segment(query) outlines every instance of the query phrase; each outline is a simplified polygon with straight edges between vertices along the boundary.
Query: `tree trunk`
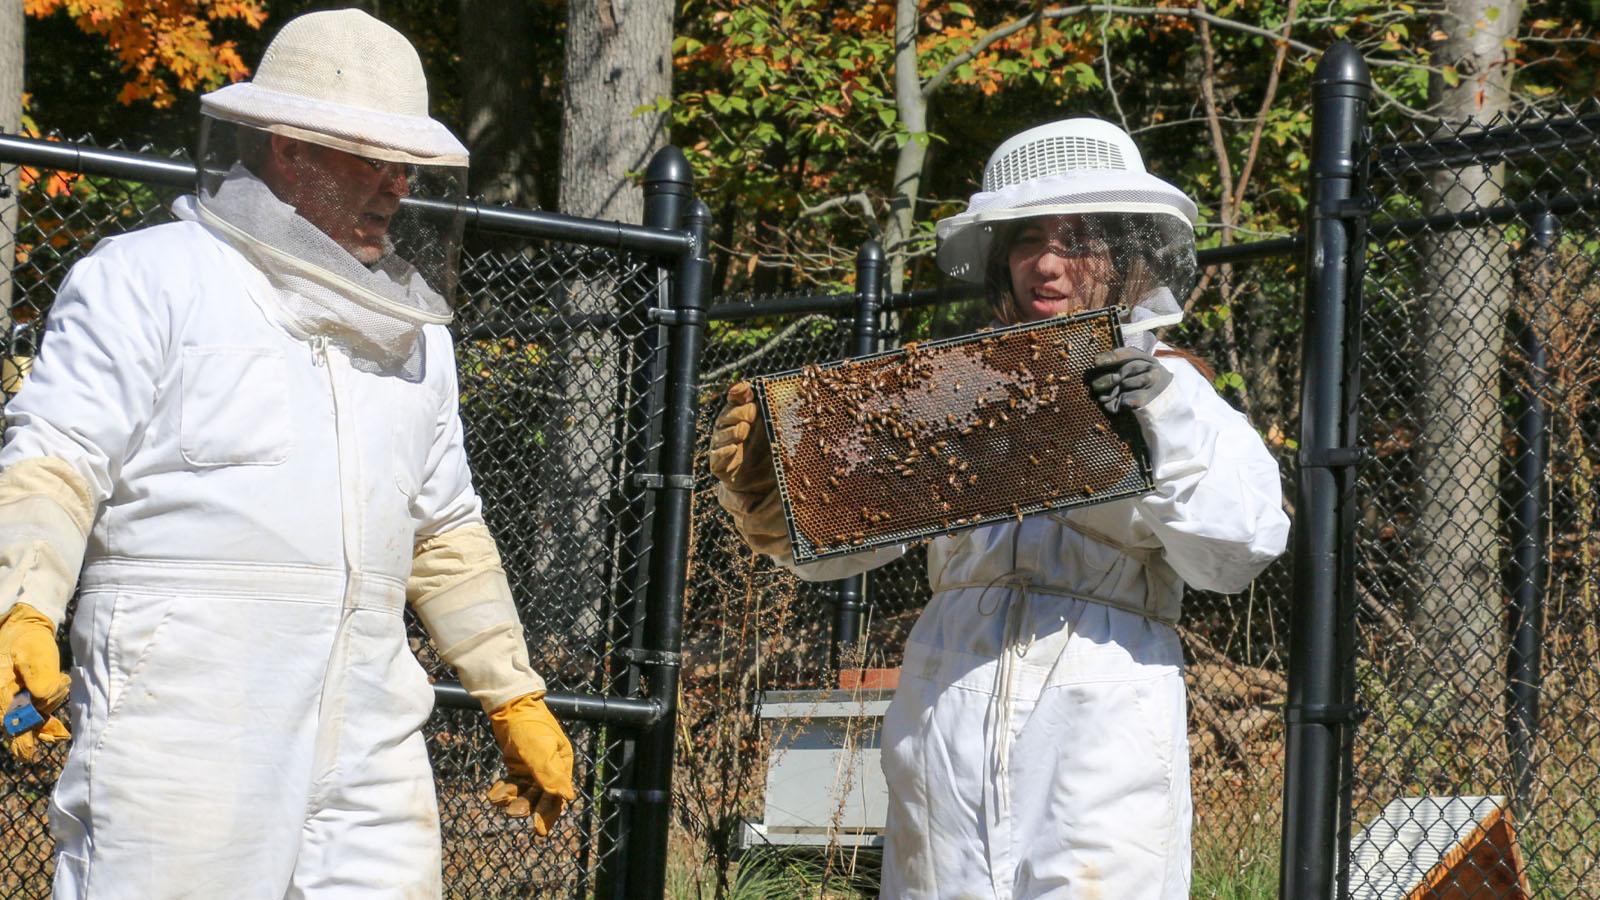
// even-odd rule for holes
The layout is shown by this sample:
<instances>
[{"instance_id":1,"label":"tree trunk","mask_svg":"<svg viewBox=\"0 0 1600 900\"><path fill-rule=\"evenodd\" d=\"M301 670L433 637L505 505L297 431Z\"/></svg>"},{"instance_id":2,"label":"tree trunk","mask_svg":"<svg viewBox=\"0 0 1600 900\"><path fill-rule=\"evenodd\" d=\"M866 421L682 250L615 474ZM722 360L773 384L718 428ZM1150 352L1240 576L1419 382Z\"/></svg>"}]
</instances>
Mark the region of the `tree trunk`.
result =
<instances>
[{"instance_id":1,"label":"tree trunk","mask_svg":"<svg viewBox=\"0 0 1600 900\"><path fill-rule=\"evenodd\" d=\"M535 120L542 80L533 39L534 22L526 0L460 0L459 27L462 51L461 64L464 137L472 156L470 191L493 203L526 207L539 206L538 160L543 157L545 140Z\"/></svg>"},{"instance_id":2,"label":"tree trunk","mask_svg":"<svg viewBox=\"0 0 1600 900\"><path fill-rule=\"evenodd\" d=\"M15 134L20 133L22 96L24 87L24 13L22 0L0 0L0 132ZM0 180L9 192L9 196L0 196L0 339L5 341L5 355L10 357L12 350L10 345L12 294L12 272L15 262L15 240L18 217L20 177L14 166L0 166ZM7 384L0 386L10 392L14 386Z\"/></svg>"},{"instance_id":3,"label":"tree trunk","mask_svg":"<svg viewBox=\"0 0 1600 900\"><path fill-rule=\"evenodd\" d=\"M666 115L634 112L670 95L673 6L668 0L569 0L562 115L559 208L562 213L638 224L643 217L643 196L634 178L666 140ZM610 497L616 427L639 400L633 378L644 350L636 339L625 343L614 329L578 329L555 350L561 362L560 391L566 410L554 455L565 470L556 487L558 542L564 546L553 564L568 574L565 588L597 614L616 578L615 567L635 564L618 556L624 535L607 536L608 510L604 499ZM641 283L618 282L613 273L562 273L564 312L575 317L623 312L639 307ZM624 320L624 330L649 329L633 318Z\"/></svg>"},{"instance_id":4,"label":"tree trunk","mask_svg":"<svg viewBox=\"0 0 1600 900\"><path fill-rule=\"evenodd\" d=\"M1478 696L1456 698L1481 708L1499 695L1503 638L1498 486L1504 425L1499 403L1503 337L1512 295L1512 263L1500 226L1451 229L1423 243L1421 298L1422 373L1419 508L1415 531L1421 564L1413 624L1447 664L1459 666L1454 683L1474 686ZM1435 66L1455 65L1462 79L1453 87L1436 75L1430 91L1431 108L1446 133L1488 126L1510 106L1507 40L1515 35L1523 9L1519 0L1446 0L1434 26L1448 36L1433 58ZM1433 171L1425 198L1428 213L1453 212L1496 205L1501 199L1505 165ZM1434 704L1451 702L1440 695Z\"/></svg>"},{"instance_id":5,"label":"tree trunk","mask_svg":"<svg viewBox=\"0 0 1600 900\"><path fill-rule=\"evenodd\" d=\"M927 102L918 68L917 39L920 22L920 9L916 0L897 0L895 26L896 59L894 80L897 115L910 137L899 149L893 179L889 220L884 231L884 245L887 257L890 291L896 293L904 290L910 239L914 233L916 200L929 143L927 131Z\"/></svg>"},{"instance_id":6,"label":"tree trunk","mask_svg":"<svg viewBox=\"0 0 1600 900\"><path fill-rule=\"evenodd\" d=\"M570 0L568 16L561 153L560 208L564 213L638 223L642 214L642 196L627 174L642 172L654 152L666 143L666 115L655 111L637 115L634 111L671 94L670 50L673 31L673 5L665 0Z\"/></svg>"}]
</instances>

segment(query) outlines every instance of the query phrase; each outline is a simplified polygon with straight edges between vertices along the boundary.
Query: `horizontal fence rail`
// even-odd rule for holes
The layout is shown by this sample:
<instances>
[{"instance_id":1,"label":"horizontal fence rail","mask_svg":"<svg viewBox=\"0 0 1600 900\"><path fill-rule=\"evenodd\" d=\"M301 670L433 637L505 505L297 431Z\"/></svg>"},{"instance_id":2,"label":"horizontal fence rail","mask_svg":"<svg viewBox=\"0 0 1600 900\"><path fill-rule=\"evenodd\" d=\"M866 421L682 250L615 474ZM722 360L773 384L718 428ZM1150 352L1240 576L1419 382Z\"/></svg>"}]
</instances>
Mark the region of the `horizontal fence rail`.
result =
<instances>
[{"instance_id":1,"label":"horizontal fence rail","mask_svg":"<svg viewBox=\"0 0 1600 900\"><path fill-rule=\"evenodd\" d=\"M407 197L400 200L402 206L427 209L446 217L462 214L467 228L512 236L568 241L592 246L674 257L687 253L692 242L684 233L651 229L627 224L472 202L449 204L441 201ZM18 165L39 167L85 175L122 179L177 188L193 188L199 168L191 161L126 151L105 149L78 143L0 134L0 159Z\"/></svg>"}]
</instances>

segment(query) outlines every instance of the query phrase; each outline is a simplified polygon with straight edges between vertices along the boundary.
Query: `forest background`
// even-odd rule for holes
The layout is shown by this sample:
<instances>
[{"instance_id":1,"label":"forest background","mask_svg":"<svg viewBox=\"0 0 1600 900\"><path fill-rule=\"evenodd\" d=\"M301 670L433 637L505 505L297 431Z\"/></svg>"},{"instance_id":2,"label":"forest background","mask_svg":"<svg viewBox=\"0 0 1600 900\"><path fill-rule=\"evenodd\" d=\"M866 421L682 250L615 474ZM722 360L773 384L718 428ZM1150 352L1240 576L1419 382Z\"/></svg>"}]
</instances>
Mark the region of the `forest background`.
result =
<instances>
[{"instance_id":1,"label":"forest background","mask_svg":"<svg viewBox=\"0 0 1600 900\"><path fill-rule=\"evenodd\" d=\"M1202 207L1201 247L1289 233L1303 208L1310 73L1320 50L1339 37L1356 42L1373 66L1380 89L1376 117L1450 120L1466 106L1481 116L1577 101L1594 94L1600 0L1445 0L1426 4L1349 0L1059 5L1038 0L835 2L828 0L571 0L369 0L356 4L281 0L0 0L0 98L20 82L24 128L169 148L191 145L197 132L199 93L244 76L283 20L313 9L355 4L391 23L419 47L429 76L434 114L464 137L473 151L473 191L494 201L599 216L654 148L670 140L690 152L702 195L716 212L716 295L844 287L859 240L879 235L895 258L893 285L932 283L932 225L976 190L988 151L1023 127L1070 115L1100 116L1125 126L1144 150L1149 168L1188 191ZM563 140L586 121L607 138L634 133L632 155L563 153ZM634 51L594 64L618 43Z\"/></svg>"},{"instance_id":2,"label":"forest background","mask_svg":"<svg viewBox=\"0 0 1600 900\"><path fill-rule=\"evenodd\" d=\"M1201 206L1200 247L1293 235L1305 208L1311 72L1321 51L1338 38L1353 41L1374 69L1377 123L1446 131L1468 120L1545 113L1593 102L1600 59L1600 0L1442 0L1414 3L1320 0L1067 5L1033 0L958 2L787 0L368 0L357 4L282 0L0 0L0 129L172 150L194 144L200 93L245 76L281 23L307 10L359 5L405 33L422 53L435 111L473 150L472 191L490 201L628 221L640 219L637 177L653 150L669 142L686 149L713 215L713 293L719 297L849 290L859 243L876 236L890 254L890 288L934 286L933 224L977 190L986 156L1005 137L1031 125L1077 114L1121 123L1143 149L1148 168L1186 190ZM687 829L713 861L715 887L726 890L733 833L759 794L759 737L753 719L726 711L750 703L746 645L782 638L783 622L767 621L726 660L696 668L692 633L685 713L681 753L696 784L682 810ZM1275 447L1287 440L1293 400L1272 376L1297 349L1298 295L1289 279L1276 291L1236 291L1206 280L1186 300L1194 342L1213 349L1220 390L1247 411ZM756 347L786 326L782 322L715 323L716 345ZM740 621L735 610L695 621L718 624L715 638ZM1250 341L1233 339L1239 315L1255 323ZM81 181L42 184L49 191L94 191Z\"/></svg>"}]
</instances>

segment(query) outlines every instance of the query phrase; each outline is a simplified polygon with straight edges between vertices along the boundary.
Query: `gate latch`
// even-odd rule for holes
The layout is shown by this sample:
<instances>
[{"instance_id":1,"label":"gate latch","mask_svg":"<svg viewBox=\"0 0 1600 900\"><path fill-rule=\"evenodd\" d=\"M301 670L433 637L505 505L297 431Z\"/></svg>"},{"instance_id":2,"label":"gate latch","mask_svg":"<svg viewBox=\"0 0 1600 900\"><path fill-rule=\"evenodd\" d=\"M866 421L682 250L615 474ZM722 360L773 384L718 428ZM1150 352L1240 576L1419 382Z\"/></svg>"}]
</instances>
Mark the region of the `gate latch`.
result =
<instances>
[{"instance_id":1,"label":"gate latch","mask_svg":"<svg viewBox=\"0 0 1600 900\"><path fill-rule=\"evenodd\" d=\"M693 476L684 474L678 475L658 473L636 473L633 477L634 485L650 490L662 490L670 488L685 490L693 490Z\"/></svg>"},{"instance_id":2,"label":"gate latch","mask_svg":"<svg viewBox=\"0 0 1600 900\"><path fill-rule=\"evenodd\" d=\"M1369 454L1366 447L1336 447L1335 448L1315 449L1310 448L1302 449L1298 456L1298 464L1301 469L1322 468L1333 469L1357 466L1366 460Z\"/></svg>"},{"instance_id":3,"label":"gate latch","mask_svg":"<svg viewBox=\"0 0 1600 900\"><path fill-rule=\"evenodd\" d=\"M626 647L615 650L616 655L634 664L641 665L661 665L669 667L681 668L682 655L675 652Z\"/></svg>"},{"instance_id":4,"label":"gate latch","mask_svg":"<svg viewBox=\"0 0 1600 900\"><path fill-rule=\"evenodd\" d=\"M1360 703L1350 704L1304 704L1288 706L1285 711L1287 723L1294 724L1357 725L1368 717L1370 711Z\"/></svg>"}]
</instances>

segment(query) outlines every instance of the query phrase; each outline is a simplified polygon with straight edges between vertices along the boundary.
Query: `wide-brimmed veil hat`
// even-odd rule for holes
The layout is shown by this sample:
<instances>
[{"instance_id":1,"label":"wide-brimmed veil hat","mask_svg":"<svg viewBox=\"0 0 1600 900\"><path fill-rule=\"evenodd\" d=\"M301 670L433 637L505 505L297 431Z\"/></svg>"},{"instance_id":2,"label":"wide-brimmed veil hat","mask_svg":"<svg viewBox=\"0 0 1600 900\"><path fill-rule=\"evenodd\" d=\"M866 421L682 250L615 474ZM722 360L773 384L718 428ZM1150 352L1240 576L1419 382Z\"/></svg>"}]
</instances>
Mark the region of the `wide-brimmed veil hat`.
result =
<instances>
[{"instance_id":1,"label":"wide-brimmed veil hat","mask_svg":"<svg viewBox=\"0 0 1600 900\"><path fill-rule=\"evenodd\" d=\"M202 112L211 117L387 161L436 166L467 166L469 150L442 124L428 116L428 89L420 58L408 40L396 30L361 10L345 9L304 14L285 24L266 50L252 80L233 84L201 97Z\"/></svg>"},{"instance_id":2,"label":"wide-brimmed veil hat","mask_svg":"<svg viewBox=\"0 0 1600 900\"><path fill-rule=\"evenodd\" d=\"M263 308L297 337L326 337L350 349L352 359L381 371L420 372L422 330L451 321L458 280L468 151L445 126L428 116L428 86L419 55L403 34L362 11L347 9L304 14L286 23L267 47L252 81L229 86L202 97L201 156L195 197L180 199L173 212L204 225L243 254L278 290L261 293ZM365 162L287 152L298 141L360 156ZM384 224L362 238L357 224L376 217ZM280 157L271 138L289 138Z\"/></svg>"},{"instance_id":3,"label":"wide-brimmed veil hat","mask_svg":"<svg viewBox=\"0 0 1600 900\"><path fill-rule=\"evenodd\" d=\"M1035 127L1009 138L994 151L985 167L982 191L972 196L966 210L936 223L938 265L951 276L971 283L985 280L986 260L998 224L1035 216L1096 213L1149 214L1163 230L1191 241L1198 212L1195 203L1178 188L1146 171L1139 151L1127 133L1111 123L1092 118L1073 118Z\"/></svg>"}]
</instances>

